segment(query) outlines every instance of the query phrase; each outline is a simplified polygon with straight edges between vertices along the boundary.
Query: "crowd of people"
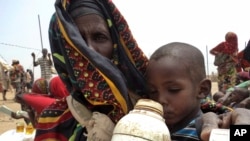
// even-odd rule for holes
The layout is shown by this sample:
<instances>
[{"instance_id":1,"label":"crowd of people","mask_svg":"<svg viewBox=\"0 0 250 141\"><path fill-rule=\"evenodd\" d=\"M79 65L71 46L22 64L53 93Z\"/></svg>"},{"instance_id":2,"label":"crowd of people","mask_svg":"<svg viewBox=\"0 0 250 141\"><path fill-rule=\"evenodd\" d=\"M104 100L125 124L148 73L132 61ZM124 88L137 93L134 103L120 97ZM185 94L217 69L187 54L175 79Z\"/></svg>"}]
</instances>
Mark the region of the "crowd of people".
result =
<instances>
[{"instance_id":1,"label":"crowd of people","mask_svg":"<svg viewBox=\"0 0 250 141\"><path fill-rule=\"evenodd\" d=\"M158 48L148 59L139 46L133 36L125 19L112 1L108 0L99 1L95 0L55 0L55 12L51 18L49 30L50 49L52 54L52 59L47 49L42 49L43 57L36 59L32 52L34 66L40 65L42 77L34 81L34 77L30 77L28 81L24 81L24 74L19 76L12 85L15 86L19 101L24 107L29 116L28 120L36 129L35 141L48 140L55 140L66 141L70 140L95 141L99 140L110 141L112 136L112 130L105 130L114 125L133 108L136 102L142 98L148 98L160 103L163 107L165 123L169 128L172 140L188 141L199 140L208 141L212 129L219 128L228 128L232 124L250 124L249 96L248 86L243 86L242 79L238 82L239 74L237 73L239 65L237 40L236 34L232 32L227 33L225 41L210 51L215 57L215 64L218 68L218 83L219 91L215 94L211 94L211 81L206 76L204 57L199 49L188 43L178 42L169 43ZM16 60L12 66L19 72L24 73L23 67ZM247 46L241 54L243 60L249 58ZM24 91L21 82L29 83L29 91ZM52 66L56 68L57 76L52 78L51 71ZM246 99L248 100L244 106L235 106ZM248 66L240 71L249 71ZM22 118L14 115L15 118ZM216 95L218 99L214 100Z\"/></svg>"},{"instance_id":2,"label":"crowd of people","mask_svg":"<svg viewBox=\"0 0 250 141\"><path fill-rule=\"evenodd\" d=\"M1 62L1 74L1 81L3 92L3 100L7 100L6 95L7 91L13 91L14 88L15 95L21 94L27 92L31 92L32 87L34 80L34 75L32 70L30 69L25 69L18 60L14 59L13 58L11 66L9 66L3 62ZM43 56L39 58L36 61L35 55L34 53L30 53L33 59L33 66L35 67L39 65L40 65L41 74L40 78L44 78L45 79L49 82L52 77L52 74L54 74L53 69L53 63L50 54L46 48L43 48L42 51Z\"/></svg>"}]
</instances>

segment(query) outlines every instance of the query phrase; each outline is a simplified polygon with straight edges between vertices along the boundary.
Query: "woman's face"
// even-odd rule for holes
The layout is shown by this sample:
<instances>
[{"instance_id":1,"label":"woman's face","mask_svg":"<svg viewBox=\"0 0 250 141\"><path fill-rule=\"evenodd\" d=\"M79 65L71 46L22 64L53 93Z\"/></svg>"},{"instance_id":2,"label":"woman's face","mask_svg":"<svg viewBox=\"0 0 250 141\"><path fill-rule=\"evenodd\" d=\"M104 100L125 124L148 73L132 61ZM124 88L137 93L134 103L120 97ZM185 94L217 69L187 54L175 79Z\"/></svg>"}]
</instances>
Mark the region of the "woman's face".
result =
<instances>
[{"instance_id":1,"label":"woman's face","mask_svg":"<svg viewBox=\"0 0 250 141\"><path fill-rule=\"evenodd\" d=\"M91 14L87 15L81 16L75 19L75 22L78 27L83 38L86 42L89 47L102 55L110 59L112 58L113 45L109 30L107 24L104 19L100 16L95 14Z\"/></svg>"}]
</instances>

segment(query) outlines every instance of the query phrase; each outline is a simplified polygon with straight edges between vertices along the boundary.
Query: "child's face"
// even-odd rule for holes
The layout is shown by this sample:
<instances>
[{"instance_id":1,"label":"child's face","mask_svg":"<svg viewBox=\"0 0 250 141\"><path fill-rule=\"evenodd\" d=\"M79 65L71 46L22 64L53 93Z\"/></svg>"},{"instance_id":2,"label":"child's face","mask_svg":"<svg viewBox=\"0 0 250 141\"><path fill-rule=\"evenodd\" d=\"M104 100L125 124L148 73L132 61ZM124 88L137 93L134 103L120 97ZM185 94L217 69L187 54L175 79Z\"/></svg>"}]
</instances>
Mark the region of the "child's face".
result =
<instances>
[{"instance_id":1,"label":"child's face","mask_svg":"<svg viewBox=\"0 0 250 141\"><path fill-rule=\"evenodd\" d=\"M158 101L163 105L164 111L164 116L166 124L169 126L180 124L186 121L193 119L200 107L199 103L200 103L198 96L199 91L198 84L194 84L194 83L191 79L192 76L189 75L188 70L184 66L184 62L179 62L167 57L163 57L156 61L152 59L149 63L147 73L147 80L149 91L150 97L154 100Z\"/></svg>"}]
</instances>

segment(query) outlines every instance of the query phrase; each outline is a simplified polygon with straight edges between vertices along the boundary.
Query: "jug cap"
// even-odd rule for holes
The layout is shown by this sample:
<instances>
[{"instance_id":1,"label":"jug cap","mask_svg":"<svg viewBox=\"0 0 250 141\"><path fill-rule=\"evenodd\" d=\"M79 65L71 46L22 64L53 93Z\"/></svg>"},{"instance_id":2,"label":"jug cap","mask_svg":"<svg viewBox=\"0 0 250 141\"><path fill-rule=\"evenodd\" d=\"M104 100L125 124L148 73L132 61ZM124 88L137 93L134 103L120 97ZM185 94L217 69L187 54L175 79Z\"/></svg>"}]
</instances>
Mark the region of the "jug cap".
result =
<instances>
[{"instance_id":1,"label":"jug cap","mask_svg":"<svg viewBox=\"0 0 250 141\"><path fill-rule=\"evenodd\" d=\"M161 115L162 117L163 115L163 106L159 103L153 100L149 99L139 99L134 107L134 109L144 110L148 110L153 112L157 112L156 113Z\"/></svg>"}]
</instances>

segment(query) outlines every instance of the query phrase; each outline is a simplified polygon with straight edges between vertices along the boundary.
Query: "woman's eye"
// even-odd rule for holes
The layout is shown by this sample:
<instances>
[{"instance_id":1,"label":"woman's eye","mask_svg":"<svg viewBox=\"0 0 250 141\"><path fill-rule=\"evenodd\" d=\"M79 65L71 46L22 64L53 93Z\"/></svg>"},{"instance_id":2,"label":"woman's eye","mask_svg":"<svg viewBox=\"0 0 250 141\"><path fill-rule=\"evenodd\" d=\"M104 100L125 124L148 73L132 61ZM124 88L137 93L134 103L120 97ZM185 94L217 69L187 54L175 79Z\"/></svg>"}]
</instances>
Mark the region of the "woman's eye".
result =
<instances>
[{"instance_id":1,"label":"woman's eye","mask_svg":"<svg viewBox=\"0 0 250 141\"><path fill-rule=\"evenodd\" d=\"M94 36L94 40L98 41L99 42L105 41L108 40L108 37L102 34L98 34Z\"/></svg>"}]
</instances>

